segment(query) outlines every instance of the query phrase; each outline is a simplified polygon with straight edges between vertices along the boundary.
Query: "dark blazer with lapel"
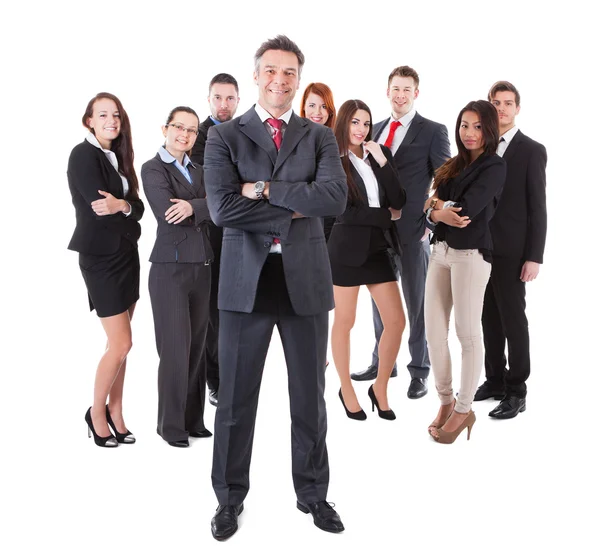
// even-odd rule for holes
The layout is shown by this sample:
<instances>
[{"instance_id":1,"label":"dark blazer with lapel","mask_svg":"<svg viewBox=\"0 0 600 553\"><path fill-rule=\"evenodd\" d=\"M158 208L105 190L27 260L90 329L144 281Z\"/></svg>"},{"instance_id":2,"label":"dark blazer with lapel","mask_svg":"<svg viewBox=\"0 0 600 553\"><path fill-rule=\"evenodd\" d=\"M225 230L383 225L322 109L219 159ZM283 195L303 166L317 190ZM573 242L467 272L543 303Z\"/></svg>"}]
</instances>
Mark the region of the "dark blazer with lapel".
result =
<instances>
[{"instance_id":1,"label":"dark blazer with lapel","mask_svg":"<svg viewBox=\"0 0 600 553\"><path fill-rule=\"evenodd\" d=\"M394 155L394 159L400 180L406 192L407 200L400 219L395 224L402 244L406 244L420 240L425 232L425 220L423 212L423 206L428 195L433 177L435 171L450 158L450 146L446 126L427 119L416 113L402 143ZM378 141L390 118L378 123L374 126L374 140Z\"/></svg>"},{"instance_id":2,"label":"dark blazer with lapel","mask_svg":"<svg viewBox=\"0 0 600 553\"><path fill-rule=\"evenodd\" d=\"M503 157L507 165L507 176L504 188L494 216L490 224L494 246L494 255L498 256L518 258L525 261L543 262L547 225L546 198L546 172L547 154L544 146L528 137L519 130L512 139Z\"/></svg>"},{"instance_id":3,"label":"dark blazer with lapel","mask_svg":"<svg viewBox=\"0 0 600 553\"><path fill-rule=\"evenodd\" d=\"M435 240L445 240L449 246L455 249L483 249L489 251L493 251L493 244L489 224L493 216L500 197L506 176L506 163L499 155L482 155L455 177L438 187L436 194L441 201L451 200L457 202L456 207L461 207L460 216L468 216L471 221L467 227L463 228L449 226L444 223L438 223L435 227L434 234Z\"/></svg>"},{"instance_id":4,"label":"dark blazer with lapel","mask_svg":"<svg viewBox=\"0 0 600 553\"><path fill-rule=\"evenodd\" d=\"M207 138L209 129L215 125L210 116L200 124L198 130L198 135L195 143L192 149L190 157L191 161L202 166L204 165L204 155Z\"/></svg>"},{"instance_id":5,"label":"dark blazer with lapel","mask_svg":"<svg viewBox=\"0 0 600 553\"><path fill-rule=\"evenodd\" d=\"M86 140L73 149L69 158L67 174L69 187L76 213L76 227L69 244L68 249L86 254L99 255L108 255L118 251L122 237L136 245L141 233L141 228L138 222L142 217L144 210L143 202L138 198L134 199L130 193L124 197L121 177L108 160L104 152ZM131 206L131 213L128 217L121 213L102 216L97 216L91 207L93 201L103 199L98 190L108 192L118 199L125 199Z\"/></svg>"},{"instance_id":6,"label":"dark blazer with lapel","mask_svg":"<svg viewBox=\"0 0 600 553\"><path fill-rule=\"evenodd\" d=\"M330 266L321 217L340 215L346 207L347 185L336 141L330 128L310 122L293 114L285 131L279 153L253 106L247 113L226 123L210 127L205 153L204 166L208 204L212 218L217 225L225 227L219 284L219 309L250 313L253 309L259 277L274 237L280 238L286 283L292 306L297 315L312 315L333 309L333 292ZM269 200L257 201L244 198L240 193L240 185L259 180L270 181ZM293 212L300 212L305 218L292 219Z\"/></svg>"},{"instance_id":7,"label":"dark blazer with lapel","mask_svg":"<svg viewBox=\"0 0 600 553\"><path fill-rule=\"evenodd\" d=\"M397 209L402 209L406 202L406 194L399 179L390 150L382 145L382 150L388 161L382 168L370 153L367 158L372 168L379 185L380 207L369 207L367 191L363 180L354 165L350 164L352 177L360 193L360 200L354 200L349 195L345 212L337 218L328 243L328 248L331 260L342 264L360 267L368 258L372 232L382 229L392 249L398 250L398 241L388 206Z\"/></svg>"},{"instance_id":8,"label":"dark blazer with lapel","mask_svg":"<svg viewBox=\"0 0 600 553\"><path fill-rule=\"evenodd\" d=\"M214 259L208 236L208 226L210 219L203 180L203 172L201 167L189 163L188 167L192 180L191 185L180 171L171 163L164 163L158 153L154 158L145 163L142 167L141 175L145 194L157 220L157 234L155 243L149 259L151 262L166 263L199 263ZM185 200L192 205L194 212L192 216L177 224L166 223L165 213L173 204L170 200L174 198Z\"/></svg>"}]
</instances>

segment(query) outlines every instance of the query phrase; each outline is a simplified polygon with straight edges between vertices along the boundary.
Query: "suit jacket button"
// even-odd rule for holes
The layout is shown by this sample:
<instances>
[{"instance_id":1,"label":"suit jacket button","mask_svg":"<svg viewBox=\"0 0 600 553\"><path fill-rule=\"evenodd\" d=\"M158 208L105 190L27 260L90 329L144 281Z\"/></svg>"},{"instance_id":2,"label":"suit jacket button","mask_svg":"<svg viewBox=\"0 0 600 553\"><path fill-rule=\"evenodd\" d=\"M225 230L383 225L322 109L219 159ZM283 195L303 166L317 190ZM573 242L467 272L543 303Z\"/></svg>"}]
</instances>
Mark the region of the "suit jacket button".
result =
<instances>
[{"instance_id":1,"label":"suit jacket button","mask_svg":"<svg viewBox=\"0 0 600 553\"><path fill-rule=\"evenodd\" d=\"M196 227L196 231L199 232L201 232L201 227Z\"/></svg>"},{"instance_id":2,"label":"suit jacket button","mask_svg":"<svg viewBox=\"0 0 600 553\"><path fill-rule=\"evenodd\" d=\"M267 241L264 242L264 246L265 248L267 247L271 247L272 243Z\"/></svg>"}]
</instances>

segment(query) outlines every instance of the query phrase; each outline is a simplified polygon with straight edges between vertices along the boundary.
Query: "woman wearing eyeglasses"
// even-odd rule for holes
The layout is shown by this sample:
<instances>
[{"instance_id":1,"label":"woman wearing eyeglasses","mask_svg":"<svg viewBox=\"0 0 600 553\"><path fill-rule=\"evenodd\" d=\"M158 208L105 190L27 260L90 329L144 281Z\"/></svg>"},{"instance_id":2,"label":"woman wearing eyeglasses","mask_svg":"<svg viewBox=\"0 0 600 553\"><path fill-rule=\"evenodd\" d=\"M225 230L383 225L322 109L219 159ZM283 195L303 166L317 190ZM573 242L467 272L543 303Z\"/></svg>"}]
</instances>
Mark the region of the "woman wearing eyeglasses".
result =
<instances>
[{"instance_id":1,"label":"woman wearing eyeglasses","mask_svg":"<svg viewBox=\"0 0 600 553\"><path fill-rule=\"evenodd\" d=\"M202 168L193 164L186 153L192 149L198 133L199 118L193 109L181 106L172 110L162 131L166 141L155 157L144 164L141 173L144 191L158 223L156 240L150 257L149 290L154 320L156 344L159 357L158 380L158 434L173 447L189 447L189 437L209 437L213 434L206 429L203 421L206 383L204 352L209 313L212 251L208 235L209 214L203 180Z\"/></svg>"},{"instance_id":2,"label":"woman wearing eyeglasses","mask_svg":"<svg viewBox=\"0 0 600 553\"><path fill-rule=\"evenodd\" d=\"M79 253L79 265L87 288L90 309L96 311L107 337L107 345L96 371L93 406L85 414L89 435L93 433L95 444L101 447L115 447L119 444L133 444L136 438L126 428L123 417L123 389L127 357L132 343L131 320L139 294L139 276L140 268L137 244L141 231L139 223L145 208L138 196L138 183L133 164L134 159L129 118L118 98L110 93L98 93L88 104L82 119L83 125L90 131L85 140L74 148L69 159L67 176L77 221L75 230L68 247ZM110 433L109 424L115 434Z\"/></svg>"}]
</instances>

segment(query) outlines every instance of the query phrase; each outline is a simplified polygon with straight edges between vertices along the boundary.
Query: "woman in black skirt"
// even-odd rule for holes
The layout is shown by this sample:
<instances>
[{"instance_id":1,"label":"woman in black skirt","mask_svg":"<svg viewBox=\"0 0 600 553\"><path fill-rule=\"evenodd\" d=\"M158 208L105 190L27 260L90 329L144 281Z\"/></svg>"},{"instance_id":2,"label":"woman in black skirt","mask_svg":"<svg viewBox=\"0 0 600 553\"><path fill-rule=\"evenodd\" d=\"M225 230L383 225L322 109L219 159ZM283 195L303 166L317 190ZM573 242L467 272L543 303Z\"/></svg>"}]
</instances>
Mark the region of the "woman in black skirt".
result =
<instances>
[{"instance_id":1,"label":"woman in black skirt","mask_svg":"<svg viewBox=\"0 0 600 553\"><path fill-rule=\"evenodd\" d=\"M364 420L366 415L360 406L350 378L350 333L355 321L358 293L361 285L366 285L381 314L384 328L378 348L380 361L377 379L367 392L374 408L377 406L379 417L390 420L396 419L387 399L387 384L398 353L405 324L405 317L396 278L388 253L388 248L398 249L398 242L392 222L400 217L400 211L406 201L406 195L399 181L390 150L371 140L371 111L361 100L349 100L341 106L336 123L335 132L348 182L348 202L346 212L337 218L328 243L334 287L335 307L331 341L334 361L341 381L340 397L348 417L357 420Z\"/></svg>"},{"instance_id":2,"label":"woman in black skirt","mask_svg":"<svg viewBox=\"0 0 600 553\"><path fill-rule=\"evenodd\" d=\"M122 402L126 360L132 341L130 323L139 294L139 273L140 269L137 244L141 231L139 223L145 208L138 196L138 182L133 166L133 151L129 118L118 98L108 93L100 93L91 99L82 118L83 125L90 131L86 139L72 150L68 165L68 182L76 214L76 227L68 248L79 253L79 264L87 288L90 308L96 310L107 336L107 345L96 372L93 406L86 412L85 419L97 445L103 447L115 447L120 443L135 443L135 438L127 429L123 419Z\"/></svg>"}]
</instances>

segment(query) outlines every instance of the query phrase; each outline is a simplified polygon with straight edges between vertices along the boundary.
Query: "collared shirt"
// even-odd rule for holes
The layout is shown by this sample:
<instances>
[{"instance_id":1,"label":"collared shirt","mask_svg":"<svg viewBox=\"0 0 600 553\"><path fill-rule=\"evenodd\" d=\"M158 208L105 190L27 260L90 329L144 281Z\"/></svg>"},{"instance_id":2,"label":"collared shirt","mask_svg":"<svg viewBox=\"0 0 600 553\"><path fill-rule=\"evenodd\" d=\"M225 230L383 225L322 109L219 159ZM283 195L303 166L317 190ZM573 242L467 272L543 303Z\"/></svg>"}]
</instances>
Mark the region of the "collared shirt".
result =
<instances>
[{"instance_id":1,"label":"collared shirt","mask_svg":"<svg viewBox=\"0 0 600 553\"><path fill-rule=\"evenodd\" d=\"M416 114L416 111L413 106L413 109L399 119L396 119L392 113L392 115L381 133L377 142L380 144L384 144L388 136L391 124L394 121L399 121L402 125L396 129L392 143L391 150L392 154L394 155L402 143L413 120Z\"/></svg>"},{"instance_id":2,"label":"collared shirt","mask_svg":"<svg viewBox=\"0 0 600 553\"><path fill-rule=\"evenodd\" d=\"M364 183L367 193L369 207L377 208L380 207L379 190L379 185L369 161L367 160L368 152L363 150L363 155L362 159L360 158L350 151L349 156L350 161L358 172Z\"/></svg>"},{"instance_id":3,"label":"collared shirt","mask_svg":"<svg viewBox=\"0 0 600 553\"><path fill-rule=\"evenodd\" d=\"M118 161L115 153L111 150L104 149L100 144L96 136L91 132L90 132L86 138L88 142L102 151L105 155L120 177L122 182L123 192L123 197L127 197L126 196L129 190L128 182L126 177L119 172ZM129 211L123 214L127 217L131 214L132 211L130 202L126 202L129 206Z\"/></svg>"},{"instance_id":4,"label":"collared shirt","mask_svg":"<svg viewBox=\"0 0 600 553\"><path fill-rule=\"evenodd\" d=\"M217 125L218 125L222 123L222 122L212 117L212 116L211 114L210 118L216 126Z\"/></svg>"},{"instance_id":5,"label":"collared shirt","mask_svg":"<svg viewBox=\"0 0 600 553\"><path fill-rule=\"evenodd\" d=\"M497 148L497 154L502 158L512 140L518 131L518 127L514 126L509 130L504 133L501 137L501 139Z\"/></svg>"},{"instance_id":6,"label":"collared shirt","mask_svg":"<svg viewBox=\"0 0 600 553\"><path fill-rule=\"evenodd\" d=\"M174 165L183 175L190 184L192 184L191 176L187 167L188 167L191 163L192 167L196 167L185 153L183 159L183 165L173 156L168 152L164 146L161 146L158 152L163 162Z\"/></svg>"}]
</instances>

